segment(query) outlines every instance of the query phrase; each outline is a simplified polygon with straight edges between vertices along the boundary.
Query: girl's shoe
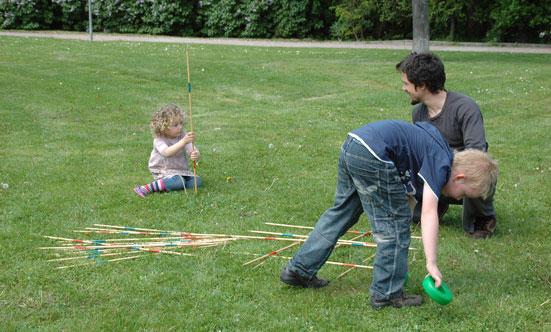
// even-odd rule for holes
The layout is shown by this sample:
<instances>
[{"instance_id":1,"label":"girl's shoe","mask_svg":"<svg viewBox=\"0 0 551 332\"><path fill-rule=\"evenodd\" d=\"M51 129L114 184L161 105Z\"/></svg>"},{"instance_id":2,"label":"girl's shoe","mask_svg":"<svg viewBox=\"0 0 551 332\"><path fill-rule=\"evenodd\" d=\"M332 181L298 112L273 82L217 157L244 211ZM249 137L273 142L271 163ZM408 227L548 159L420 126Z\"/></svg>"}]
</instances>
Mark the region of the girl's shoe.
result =
<instances>
[{"instance_id":1,"label":"girl's shoe","mask_svg":"<svg viewBox=\"0 0 551 332\"><path fill-rule=\"evenodd\" d=\"M138 186L139 187L135 187L134 190L139 196L140 194L140 196L145 198L146 196L146 194L142 192L141 188Z\"/></svg>"}]
</instances>

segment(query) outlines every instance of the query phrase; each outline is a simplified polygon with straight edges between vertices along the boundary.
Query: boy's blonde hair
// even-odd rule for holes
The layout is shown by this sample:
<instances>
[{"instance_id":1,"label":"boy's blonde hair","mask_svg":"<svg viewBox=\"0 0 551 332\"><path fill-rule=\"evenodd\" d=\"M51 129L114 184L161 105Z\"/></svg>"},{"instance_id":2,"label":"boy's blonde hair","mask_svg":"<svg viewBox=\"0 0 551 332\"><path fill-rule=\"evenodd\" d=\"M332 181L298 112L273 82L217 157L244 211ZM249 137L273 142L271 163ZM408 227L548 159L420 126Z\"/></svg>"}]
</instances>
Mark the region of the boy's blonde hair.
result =
<instances>
[{"instance_id":1,"label":"boy's blonde hair","mask_svg":"<svg viewBox=\"0 0 551 332\"><path fill-rule=\"evenodd\" d=\"M486 199L491 193L496 185L499 172L498 164L488 153L478 150L469 149L459 152L455 152L452 166L456 171L465 175L465 181L471 188L480 193L482 198Z\"/></svg>"},{"instance_id":2,"label":"boy's blonde hair","mask_svg":"<svg viewBox=\"0 0 551 332\"><path fill-rule=\"evenodd\" d=\"M183 112L181 108L176 105L172 104L168 104L159 108L159 110L153 115L151 120L150 125L151 132L154 137L159 137L165 135L165 132L175 119L179 118L183 122L185 121L185 117Z\"/></svg>"}]
</instances>

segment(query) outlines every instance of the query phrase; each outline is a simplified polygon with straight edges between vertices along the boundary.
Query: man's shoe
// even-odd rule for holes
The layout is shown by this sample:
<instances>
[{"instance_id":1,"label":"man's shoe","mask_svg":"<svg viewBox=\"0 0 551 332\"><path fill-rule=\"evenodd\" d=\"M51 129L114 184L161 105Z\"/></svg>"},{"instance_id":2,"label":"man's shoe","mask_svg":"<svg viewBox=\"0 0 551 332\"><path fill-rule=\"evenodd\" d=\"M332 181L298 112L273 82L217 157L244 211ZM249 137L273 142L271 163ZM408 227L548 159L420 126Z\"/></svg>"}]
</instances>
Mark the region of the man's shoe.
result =
<instances>
[{"instance_id":1,"label":"man's shoe","mask_svg":"<svg viewBox=\"0 0 551 332\"><path fill-rule=\"evenodd\" d=\"M469 238L483 239L491 237L494 234L497 224L496 216L489 216L487 217L479 217L475 219L474 225L475 229L473 233L469 233Z\"/></svg>"},{"instance_id":2,"label":"man's shoe","mask_svg":"<svg viewBox=\"0 0 551 332\"><path fill-rule=\"evenodd\" d=\"M391 299L377 299L371 296L370 304L374 309L378 309L389 306L392 306L396 308L400 308L403 306L420 306L423 302L423 297L416 295L408 295L403 292L399 297Z\"/></svg>"},{"instance_id":3,"label":"man's shoe","mask_svg":"<svg viewBox=\"0 0 551 332\"><path fill-rule=\"evenodd\" d=\"M310 279L305 278L296 273L289 270L287 265L282 272L280 276L280 280L285 283L294 286L300 286L304 288L321 288L327 286L330 280L317 278L316 276Z\"/></svg>"}]
</instances>

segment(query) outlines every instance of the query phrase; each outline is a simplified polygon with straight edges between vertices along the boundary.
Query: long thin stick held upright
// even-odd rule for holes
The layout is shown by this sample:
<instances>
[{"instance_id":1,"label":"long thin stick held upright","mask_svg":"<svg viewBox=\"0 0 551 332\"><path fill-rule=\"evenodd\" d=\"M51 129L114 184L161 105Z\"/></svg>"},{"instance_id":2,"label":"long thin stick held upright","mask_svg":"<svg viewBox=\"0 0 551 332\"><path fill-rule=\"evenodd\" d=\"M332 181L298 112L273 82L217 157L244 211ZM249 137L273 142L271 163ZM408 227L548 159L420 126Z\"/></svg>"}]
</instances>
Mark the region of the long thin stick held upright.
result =
<instances>
[{"instance_id":1,"label":"long thin stick held upright","mask_svg":"<svg viewBox=\"0 0 551 332\"><path fill-rule=\"evenodd\" d=\"M191 93L190 69L189 60L189 53L187 49L186 50L186 60L187 66L188 88L189 109L190 117L190 131L193 132L192 108ZM196 162L194 159L193 163L194 173L194 187L195 193L197 196L197 183L196 166ZM195 151L195 146L192 142L192 152Z\"/></svg>"}]
</instances>

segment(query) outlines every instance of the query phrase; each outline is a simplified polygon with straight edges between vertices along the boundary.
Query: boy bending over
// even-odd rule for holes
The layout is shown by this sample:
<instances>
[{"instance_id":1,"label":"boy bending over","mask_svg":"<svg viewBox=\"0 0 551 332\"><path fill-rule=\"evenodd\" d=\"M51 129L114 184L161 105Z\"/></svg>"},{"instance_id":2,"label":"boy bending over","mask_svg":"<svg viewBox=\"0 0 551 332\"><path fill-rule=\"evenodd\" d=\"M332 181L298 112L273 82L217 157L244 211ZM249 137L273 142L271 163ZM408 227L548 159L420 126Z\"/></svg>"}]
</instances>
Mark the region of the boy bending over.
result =
<instances>
[{"instance_id":1,"label":"boy bending over","mask_svg":"<svg viewBox=\"0 0 551 332\"><path fill-rule=\"evenodd\" d=\"M422 197L422 213L421 218L422 236L428 273L434 278L436 287L440 286L443 278L437 264L438 217L437 208L441 194L460 199L464 197L486 197L491 193L498 177L498 164L487 153L476 150L467 150L454 154L438 130L424 121L413 124L397 120L384 120L371 123L349 133L340 151L338 163L338 179L334 205L322 215L307 240L282 271L280 278L282 282L295 286L317 288L326 287L330 281L316 277L316 273L328 259L338 239L357 222L363 211L371 222L372 233L377 246L373 274L373 280L370 290L372 308L379 308L391 305L395 307L422 305L423 297L414 295L406 295L402 289L406 277L408 252L410 243L411 210L416 198Z\"/></svg>"}]
</instances>

